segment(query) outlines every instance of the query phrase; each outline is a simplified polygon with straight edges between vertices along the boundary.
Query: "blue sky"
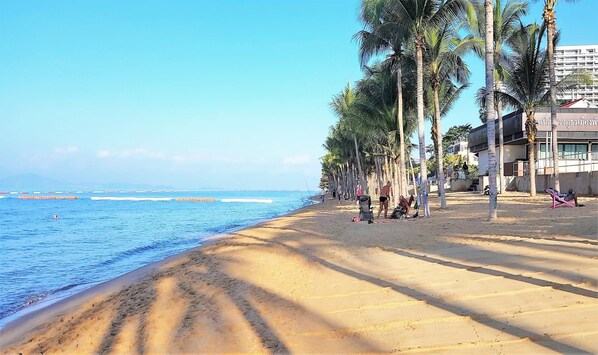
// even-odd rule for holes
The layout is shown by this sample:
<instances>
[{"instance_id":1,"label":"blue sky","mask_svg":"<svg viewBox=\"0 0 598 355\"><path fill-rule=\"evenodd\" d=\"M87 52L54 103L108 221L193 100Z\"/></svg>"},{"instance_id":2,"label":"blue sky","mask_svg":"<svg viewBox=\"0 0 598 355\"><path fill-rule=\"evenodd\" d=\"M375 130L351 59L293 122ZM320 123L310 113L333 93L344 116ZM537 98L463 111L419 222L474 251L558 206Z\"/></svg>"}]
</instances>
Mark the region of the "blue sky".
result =
<instances>
[{"instance_id":1,"label":"blue sky","mask_svg":"<svg viewBox=\"0 0 598 355\"><path fill-rule=\"evenodd\" d=\"M264 0L248 1L45 1L1 0L0 9L0 177L29 173L66 181L102 183L119 182L165 185L181 188L215 187L237 189L315 189L321 176L319 159L325 152L321 145L336 120L328 105L332 97L347 84L361 78L356 45L351 38L362 27L357 20L359 0L296 1ZM561 1L557 9L558 23L563 30L561 44L598 44L598 34L591 26L595 25L598 0L581 0L574 5ZM469 60L472 72L472 87L443 121L444 131L453 125L467 123L478 124L477 111L473 102L473 89L483 85L483 65L472 56ZM530 19L540 20L541 2L532 3Z\"/></svg>"}]
</instances>

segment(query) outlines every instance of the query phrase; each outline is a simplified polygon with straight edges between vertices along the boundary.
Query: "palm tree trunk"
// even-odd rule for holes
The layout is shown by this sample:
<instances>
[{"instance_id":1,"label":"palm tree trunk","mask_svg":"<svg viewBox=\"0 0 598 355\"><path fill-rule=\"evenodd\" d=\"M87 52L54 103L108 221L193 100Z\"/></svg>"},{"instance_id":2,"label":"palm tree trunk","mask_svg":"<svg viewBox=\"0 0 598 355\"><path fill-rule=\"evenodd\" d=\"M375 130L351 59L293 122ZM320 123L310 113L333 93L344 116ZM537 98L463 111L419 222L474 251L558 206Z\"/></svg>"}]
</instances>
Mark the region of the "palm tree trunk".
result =
<instances>
[{"instance_id":1,"label":"palm tree trunk","mask_svg":"<svg viewBox=\"0 0 598 355\"><path fill-rule=\"evenodd\" d=\"M495 154L495 146L494 97L494 41L493 26L494 22L493 17L493 0L485 0L485 31L485 63L486 103L486 111L487 117L486 122L487 132L488 152L489 190L489 220L497 219L496 159Z\"/></svg>"},{"instance_id":2,"label":"palm tree trunk","mask_svg":"<svg viewBox=\"0 0 598 355\"><path fill-rule=\"evenodd\" d=\"M530 180L530 196L535 198L536 194L536 180L535 157L535 136L537 130L535 120L535 112L527 112L526 131L528 139L529 170Z\"/></svg>"},{"instance_id":3,"label":"palm tree trunk","mask_svg":"<svg viewBox=\"0 0 598 355\"><path fill-rule=\"evenodd\" d=\"M397 66L397 116L400 142L399 151L400 164L399 177L399 187L400 185L399 195L407 196L407 173L405 155L405 139L404 135L403 112L403 101L402 78L402 62L399 57L399 60Z\"/></svg>"},{"instance_id":4,"label":"palm tree trunk","mask_svg":"<svg viewBox=\"0 0 598 355\"><path fill-rule=\"evenodd\" d=\"M418 194L416 180L413 167L411 160L411 158L409 158L409 163L412 177L414 189L413 190L413 194L416 196L418 196Z\"/></svg>"},{"instance_id":5,"label":"palm tree trunk","mask_svg":"<svg viewBox=\"0 0 598 355\"><path fill-rule=\"evenodd\" d=\"M530 185L530 196L535 198L536 194L536 180L535 157L535 142L528 142L529 159L529 163Z\"/></svg>"},{"instance_id":6,"label":"palm tree trunk","mask_svg":"<svg viewBox=\"0 0 598 355\"><path fill-rule=\"evenodd\" d=\"M355 151L358 169L359 178L361 186L364 191L367 187L367 183L362 168L359 150L358 147L357 140L355 135L353 135L353 138L355 147Z\"/></svg>"},{"instance_id":7,"label":"palm tree trunk","mask_svg":"<svg viewBox=\"0 0 598 355\"><path fill-rule=\"evenodd\" d=\"M499 146L499 155L498 153L499 158L498 181L499 189L500 193L504 193L505 188L504 173L504 137L503 132L504 132L502 112L502 102L499 100L496 101L497 108L498 124Z\"/></svg>"},{"instance_id":8,"label":"palm tree trunk","mask_svg":"<svg viewBox=\"0 0 598 355\"><path fill-rule=\"evenodd\" d=\"M398 205L398 194L399 188L398 183L400 179L398 173L399 175L399 164L397 164L397 159L395 158L391 158L391 163L392 161L391 167L393 179L391 180L392 182L392 196L393 198L391 206L394 206Z\"/></svg>"},{"instance_id":9,"label":"palm tree trunk","mask_svg":"<svg viewBox=\"0 0 598 355\"><path fill-rule=\"evenodd\" d=\"M435 117L436 133L437 155L436 159L437 161L437 173L436 171L437 178L438 192L440 196L441 202L441 209L446 209L446 200L444 186L443 152L442 143L441 124L440 120L441 120L440 106L438 92L438 85L434 85L434 95Z\"/></svg>"},{"instance_id":10,"label":"palm tree trunk","mask_svg":"<svg viewBox=\"0 0 598 355\"><path fill-rule=\"evenodd\" d=\"M558 145L557 132L558 128L557 117L556 90L556 79L554 57L554 43L553 39L556 28L556 22L554 8L554 2L552 8L547 2L546 4L543 15L544 20L547 24L547 51L549 67L550 92L551 112L552 149L553 159L554 188L558 191L560 191L559 169L558 152Z\"/></svg>"},{"instance_id":11,"label":"palm tree trunk","mask_svg":"<svg viewBox=\"0 0 598 355\"><path fill-rule=\"evenodd\" d=\"M337 192L339 195L339 200L341 200L342 195L343 197L344 189L344 167L341 166L340 169L338 179L339 179L338 183L338 187Z\"/></svg>"},{"instance_id":12,"label":"palm tree trunk","mask_svg":"<svg viewBox=\"0 0 598 355\"><path fill-rule=\"evenodd\" d=\"M379 156L376 156L374 160L376 169L377 179L377 191L379 192L382 186L383 177L382 172L382 168L380 158Z\"/></svg>"},{"instance_id":13,"label":"palm tree trunk","mask_svg":"<svg viewBox=\"0 0 598 355\"><path fill-rule=\"evenodd\" d=\"M355 198L356 192L356 171L355 164L351 163L350 168L351 175L350 176L350 198L353 199Z\"/></svg>"},{"instance_id":14,"label":"palm tree trunk","mask_svg":"<svg viewBox=\"0 0 598 355\"><path fill-rule=\"evenodd\" d=\"M417 115L418 127L419 149L420 162L421 182L421 188L423 197L422 204L426 217L430 217L428 202L427 162L426 157L425 135L424 116L423 87L423 38L416 38L415 42L416 52L417 82Z\"/></svg>"}]
</instances>

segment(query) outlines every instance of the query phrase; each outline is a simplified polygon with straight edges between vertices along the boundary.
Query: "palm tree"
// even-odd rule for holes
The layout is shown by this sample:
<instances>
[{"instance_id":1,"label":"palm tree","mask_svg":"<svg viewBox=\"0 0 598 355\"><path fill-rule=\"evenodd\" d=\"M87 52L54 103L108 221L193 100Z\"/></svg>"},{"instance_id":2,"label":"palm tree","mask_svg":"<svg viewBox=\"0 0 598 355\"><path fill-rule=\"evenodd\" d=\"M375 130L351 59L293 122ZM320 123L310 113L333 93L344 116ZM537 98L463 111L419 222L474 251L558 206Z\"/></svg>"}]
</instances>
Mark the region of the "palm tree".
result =
<instances>
[{"instance_id":1,"label":"palm tree","mask_svg":"<svg viewBox=\"0 0 598 355\"><path fill-rule=\"evenodd\" d=\"M548 55L541 47L541 42L546 32L546 26L534 24L525 27L521 26L520 30L515 33L508 42L512 48L514 55L505 70L505 79L506 88L497 94L506 104L521 109L527 118L525 126L529 147L530 196L536 196L535 175L535 148L536 122L534 117L537 107L550 101L549 70ZM586 72L572 72L555 85L555 90L563 92L582 83L587 85L592 83L591 74ZM554 38L554 43L558 42L558 32Z\"/></svg>"},{"instance_id":2,"label":"palm tree","mask_svg":"<svg viewBox=\"0 0 598 355\"><path fill-rule=\"evenodd\" d=\"M556 116L557 105L556 100L556 92L557 88L554 59L554 38L557 32L556 27L556 20L555 7L557 4L558 0L543 0L544 4L543 17L544 23L547 28L547 49L549 68L550 94L552 145L553 164L554 182L554 186L557 191L560 191L559 169L558 152L558 143L557 134L558 126ZM566 0L569 2L573 2L576 0Z\"/></svg>"},{"instance_id":3,"label":"palm tree","mask_svg":"<svg viewBox=\"0 0 598 355\"><path fill-rule=\"evenodd\" d=\"M398 168L403 164L396 164L397 160L400 163L400 148L401 142L399 138L401 127L408 137L414 132L414 120L408 115L402 126L398 125L396 100L397 92L396 77L389 66L377 64L370 68L366 68L366 77L357 83L357 96L354 113L360 117L360 128L364 136L369 137L373 150L367 154L375 159L386 158L394 162L392 166ZM400 177L405 173L398 170L395 176ZM407 89L406 93L409 100L411 92ZM398 194L394 194L394 196L398 203ZM406 143L410 140L405 138ZM396 181L401 179L390 179Z\"/></svg>"},{"instance_id":4,"label":"palm tree","mask_svg":"<svg viewBox=\"0 0 598 355\"><path fill-rule=\"evenodd\" d=\"M500 90L504 77L504 69L502 64L507 57L508 53L508 39L516 30L522 16L527 14L527 3L516 0L506 0L503 8L502 4L502 0L495 0L493 15L493 34L494 38L493 43L494 59L493 57L494 70L495 90ZM499 148L498 155L498 177L501 181L498 183L500 192L504 194L504 141L502 112L504 104L499 97L495 97L494 100L498 123ZM476 3L475 10L471 15L476 15L470 17L470 27L474 35L480 38L484 38L485 32L485 10L482 5ZM478 102L485 106L485 100L478 100ZM484 89L483 96L487 92Z\"/></svg>"},{"instance_id":5,"label":"palm tree","mask_svg":"<svg viewBox=\"0 0 598 355\"><path fill-rule=\"evenodd\" d=\"M361 162L360 155L359 146L357 142L357 131L355 128L355 123L352 119L355 117L353 113L356 96L354 91L348 83L344 90L339 94L333 97L332 101L330 104L332 110L340 119L340 123L345 126L348 130L352 132L352 136L355 150L355 156L357 164L360 182L362 188L367 189L367 185Z\"/></svg>"},{"instance_id":6,"label":"palm tree","mask_svg":"<svg viewBox=\"0 0 598 355\"><path fill-rule=\"evenodd\" d=\"M329 135L325 141L324 146L334 159L337 176L336 181L337 191L338 191L350 198L354 196L355 192L354 162L355 164L353 133L348 130L346 126L339 121L334 127L331 127Z\"/></svg>"},{"instance_id":7,"label":"palm tree","mask_svg":"<svg viewBox=\"0 0 598 355\"><path fill-rule=\"evenodd\" d=\"M426 152L424 120L424 71L423 52L426 46L424 38L425 29L444 24L458 19L468 8L469 1L463 0L388 0L389 7L393 13L395 13L399 20L399 25L406 33L410 34L415 50L416 65L417 99L417 116L419 145L421 184L421 188L423 192L423 199L422 203L425 212L425 216L429 217L426 157Z\"/></svg>"},{"instance_id":8,"label":"palm tree","mask_svg":"<svg viewBox=\"0 0 598 355\"><path fill-rule=\"evenodd\" d=\"M528 143L530 186L530 196L536 196L535 174L535 138L537 130L534 116L536 110L546 99L546 89L549 83L548 70L548 63L546 54L540 47L546 28L533 24L526 27L521 26L518 32L511 37L510 41L514 54L510 61L510 65L506 73L505 81L506 87L498 95L507 103L522 110L526 117L525 127ZM487 94L487 106L490 110L488 100L494 98ZM489 139L489 147L494 146ZM493 126L488 120L488 127ZM490 192L494 191L491 186Z\"/></svg>"},{"instance_id":9,"label":"palm tree","mask_svg":"<svg viewBox=\"0 0 598 355\"><path fill-rule=\"evenodd\" d=\"M441 120L441 107L439 95L440 88L443 84L447 87L453 83L447 83L454 79L457 83L465 84L469 76L469 71L465 63L461 57L478 45L478 41L472 37L460 38L458 33L459 29L451 24L443 24L442 26L429 28L425 31L424 38L426 42L427 48L426 54L428 74L432 90L434 109L432 129L437 166L436 177L437 175L438 189L441 200L441 208L446 208L446 201L444 187L444 177Z\"/></svg>"},{"instance_id":10,"label":"palm tree","mask_svg":"<svg viewBox=\"0 0 598 355\"><path fill-rule=\"evenodd\" d=\"M494 32L493 9L492 0L485 0L485 51L485 67L486 99L486 120L488 148L489 182L490 191L489 196L489 220L497 219L496 171L495 144L494 109Z\"/></svg>"},{"instance_id":11,"label":"palm tree","mask_svg":"<svg viewBox=\"0 0 598 355\"><path fill-rule=\"evenodd\" d=\"M407 195L407 189L406 176L405 141L403 115L403 76L402 72L403 52L403 48L407 40L407 31L400 26L399 19L390 9L387 5L388 0L364 0L362 3L360 17L365 26L364 30L358 32L354 37L360 44L359 55L361 65L365 66L372 57L384 53L388 53L383 65L388 66L394 69L396 73L397 83L396 115L399 138L399 162L398 166L399 170L398 189L399 195Z\"/></svg>"}]
</instances>

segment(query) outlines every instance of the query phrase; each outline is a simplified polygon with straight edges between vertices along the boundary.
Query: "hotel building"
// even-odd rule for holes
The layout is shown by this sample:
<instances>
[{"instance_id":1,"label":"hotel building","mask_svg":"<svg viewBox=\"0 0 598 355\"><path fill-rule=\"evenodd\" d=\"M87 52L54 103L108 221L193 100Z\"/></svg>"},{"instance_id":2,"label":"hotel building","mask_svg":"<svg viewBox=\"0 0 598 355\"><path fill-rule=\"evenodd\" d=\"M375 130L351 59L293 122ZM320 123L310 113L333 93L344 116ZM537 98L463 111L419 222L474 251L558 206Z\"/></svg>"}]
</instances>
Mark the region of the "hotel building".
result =
<instances>
[{"instance_id":1,"label":"hotel building","mask_svg":"<svg viewBox=\"0 0 598 355\"><path fill-rule=\"evenodd\" d=\"M574 70L582 70L592 74L594 82L592 85L582 85L578 87L557 95L557 100L561 102L573 101L578 99L585 98L594 105L598 106L598 45L581 45L577 46L557 46L555 49L555 71L557 83Z\"/></svg>"},{"instance_id":2,"label":"hotel building","mask_svg":"<svg viewBox=\"0 0 598 355\"><path fill-rule=\"evenodd\" d=\"M598 184L598 174L592 174L598 170L598 109L586 100L579 100L575 102L564 105L557 109L559 170L561 179L564 174L571 173L577 179L580 173L589 174L593 184ZM530 188L520 184L522 178L529 177L529 160L527 136L525 130L526 115L520 110L511 113L503 117L504 163L505 187L523 191ZM536 176L545 176L541 179L537 179L537 188L540 192L551 184L552 170L552 148L550 116L550 108L545 107L537 109L535 116L537 123L537 130L535 146L536 169ZM487 127L485 124L471 130L468 143L470 151L478 156L478 171L480 176L486 175L488 171L488 150ZM589 190L580 186L578 188L586 193L598 193L598 185ZM498 122L495 121L496 140L495 144L498 164ZM568 182L565 186L569 186L573 182Z\"/></svg>"}]
</instances>

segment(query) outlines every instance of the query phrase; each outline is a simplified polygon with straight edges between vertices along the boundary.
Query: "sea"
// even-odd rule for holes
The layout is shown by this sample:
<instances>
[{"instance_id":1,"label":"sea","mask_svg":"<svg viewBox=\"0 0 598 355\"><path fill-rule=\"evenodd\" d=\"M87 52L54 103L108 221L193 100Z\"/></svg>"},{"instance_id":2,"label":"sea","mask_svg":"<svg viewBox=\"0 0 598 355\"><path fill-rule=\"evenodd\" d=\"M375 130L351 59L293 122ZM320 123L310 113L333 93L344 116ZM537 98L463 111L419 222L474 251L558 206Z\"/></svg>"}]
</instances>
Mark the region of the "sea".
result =
<instances>
[{"instance_id":1,"label":"sea","mask_svg":"<svg viewBox=\"0 0 598 355\"><path fill-rule=\"evenodd\" d=\"M28 192L0 192L0 328L20 316L154 262L201 245L211 236L236 231L281 216L313 203L309 192L297 191L86 191L68 192L56 191L49 193L32 191ZM76 199L39 199L43 196L65 197L76 196Z\"/></svg>"}]
</instances>

